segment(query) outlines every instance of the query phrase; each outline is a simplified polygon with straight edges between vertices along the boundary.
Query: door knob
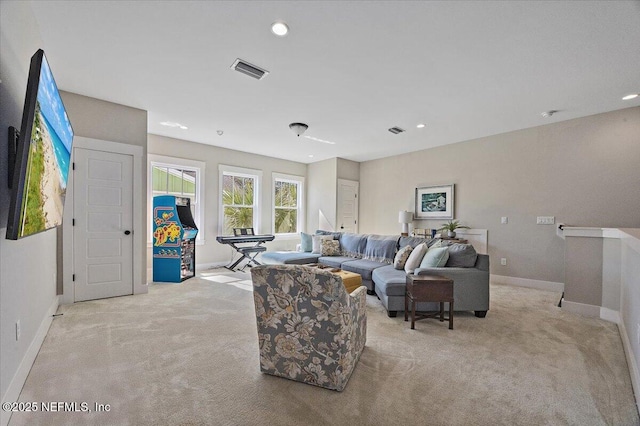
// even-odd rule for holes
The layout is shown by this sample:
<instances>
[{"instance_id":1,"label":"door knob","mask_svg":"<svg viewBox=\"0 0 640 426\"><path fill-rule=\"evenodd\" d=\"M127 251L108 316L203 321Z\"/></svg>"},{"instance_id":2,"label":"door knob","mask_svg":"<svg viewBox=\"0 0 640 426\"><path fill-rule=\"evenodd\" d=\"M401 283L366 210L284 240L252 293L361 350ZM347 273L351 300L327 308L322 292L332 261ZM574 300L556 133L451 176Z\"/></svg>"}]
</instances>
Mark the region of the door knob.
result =
<instances>
[{"instance_id":1,"label":"door knob","mask_svg":"<svg viewBox=\"0 0 640 426\"><path fill-rule=\"evenodd\" d=\"M130 235L131 233L131 231L129 230L125 230L124 233L126 235Z\"/></svg>"}]
</instances>

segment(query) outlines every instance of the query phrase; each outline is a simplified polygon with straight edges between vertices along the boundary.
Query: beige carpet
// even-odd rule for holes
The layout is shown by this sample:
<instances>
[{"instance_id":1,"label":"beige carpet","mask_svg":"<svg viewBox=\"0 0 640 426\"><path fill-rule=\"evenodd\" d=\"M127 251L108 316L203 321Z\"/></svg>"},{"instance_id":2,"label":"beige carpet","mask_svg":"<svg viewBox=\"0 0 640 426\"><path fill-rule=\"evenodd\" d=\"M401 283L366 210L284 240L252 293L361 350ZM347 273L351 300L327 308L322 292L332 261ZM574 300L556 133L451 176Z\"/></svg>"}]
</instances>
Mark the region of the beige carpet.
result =
<instances>
[{"instance_id":1,"label":"beige carpet","mask_svg":"<svg viewBox=\"0 0 640 426\"><path fill-rule=\"evenodd\" d=\"M147 295L100 300L61 307L62 316L54 321L24 387L20 401L87 402L91 410L96 402L110 405L110 412L15 413L10 425L289 425L312 424L343 425L637 425L639 421L621 341L615 324L564 313L556 306L560 294L502 285L491 285L491 309L484 320L463 312L455 317L454 330L435 320L419 320L414 331L400 318L388 318L376 296L368 296L368 343L345 391L339 393L259 373L256 328L248 275L225 273L220 269L181 284L152 285Z\"/></svg>"}]
</instances>

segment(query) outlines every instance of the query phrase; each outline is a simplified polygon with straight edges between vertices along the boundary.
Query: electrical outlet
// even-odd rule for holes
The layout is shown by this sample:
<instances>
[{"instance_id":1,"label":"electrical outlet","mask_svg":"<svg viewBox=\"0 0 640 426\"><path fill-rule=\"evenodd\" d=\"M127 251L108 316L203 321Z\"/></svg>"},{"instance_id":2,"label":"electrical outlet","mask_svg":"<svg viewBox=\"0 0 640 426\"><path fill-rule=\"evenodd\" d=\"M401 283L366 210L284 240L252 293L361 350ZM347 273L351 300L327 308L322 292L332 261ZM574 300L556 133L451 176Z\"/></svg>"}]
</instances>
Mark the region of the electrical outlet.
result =
<instances>
[{"instance_id":1,"label":"electrical outlet","mask_svg":"<svg viewBox=\"0 0 640 426\"><path fill-rule=\"evenodd\" d=\"M15 325L16 339L17 342L20 338L21 334L21 329L20 320L18 320Z\"/></svg>"},{"instance_id":2,"label":"electrical outlet","mask_svg":"<svg viewBox=\"0 0 640 426\"><path fill-rule=\"evenodd\" d=\"M508 224L508 217L501 217L501 224Z\"/></svg>"},{"instance_id":3,"label":"electrical outlet","mask_svg":"<svg viewBox=\"0 0 640 426\"><path fill-rule=\"evenodd\" d=\"M507 264L507 259L505 258L501 258L501 264L502 266L506 266Z\"/></svg>"},{"instance_id":4,"label":"electrical outlet","mask_svg":"<svg viewBox=\"0 0 640 426\"><path fill-rule=\"evenodd\" d=\"M537 222L535 222L539 225L551 225L555 224L555 217L551 216L538 216L537 218Z\"/></svg>"}]
</instances>

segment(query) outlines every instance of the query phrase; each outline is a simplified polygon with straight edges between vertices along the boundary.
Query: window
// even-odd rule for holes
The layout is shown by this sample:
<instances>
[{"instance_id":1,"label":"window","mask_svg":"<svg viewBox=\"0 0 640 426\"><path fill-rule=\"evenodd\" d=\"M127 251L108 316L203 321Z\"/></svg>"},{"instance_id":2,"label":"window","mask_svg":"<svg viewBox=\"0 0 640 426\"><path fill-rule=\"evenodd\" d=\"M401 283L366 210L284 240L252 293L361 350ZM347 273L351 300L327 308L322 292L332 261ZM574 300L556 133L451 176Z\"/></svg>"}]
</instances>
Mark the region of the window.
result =
<instances>
[{"instance_id":1,"label":"window","mask_svg":"<svg viewBox=\"0 0 640 426\"><path fill-rule=\"evenodd\" d=\"M195 222L199 229L196 243L204 243L204 217L202 213L204 188L200 178L205 169L205 163L197 161L153 155L149 153L149 179L148 186L149 190L148 211L149 216L148 223L152 223L153 197L159 195L172 195L189 198L191 203L191 211ZM152 239L152 227L149 227L148 244Z\"/></svg>"},{"instance_id":2,"label":"window","mask_svg":"<svg viewBox=\"0 0 640 426\"><path fill-rule=\"evenodd\" d=\"M261 171L240 168L229 166L220 165L221 207L220 228L222 231L222 235L233 235L233 228L246 228L253 227L256 233L259 233L259 222L260 214L258 206L259 194L259 184L262 173Z\"/></svg>"},{"instance_id":3,"label":"window","mask_svg":"<svg viewBox=\"0 0 640 426\"><path fill-rule=\"evenodd\" d=\"M287 175L273 173L273 233L277 235L288 234L296 234L303 230L302 224L304 219L303 204L304 184L304 177Z\"/></svg>"}]
</instances>

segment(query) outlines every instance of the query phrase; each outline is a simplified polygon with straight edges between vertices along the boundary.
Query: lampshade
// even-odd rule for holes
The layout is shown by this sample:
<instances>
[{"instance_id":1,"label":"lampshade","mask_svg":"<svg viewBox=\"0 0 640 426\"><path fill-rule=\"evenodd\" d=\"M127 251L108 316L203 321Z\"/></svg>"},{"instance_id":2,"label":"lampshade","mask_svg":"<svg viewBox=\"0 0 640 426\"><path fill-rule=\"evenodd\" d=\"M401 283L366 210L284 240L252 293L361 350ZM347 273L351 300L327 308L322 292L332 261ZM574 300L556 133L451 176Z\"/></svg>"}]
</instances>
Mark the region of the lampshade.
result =
<instances>
[{"instance_id":1,"label":"lampshade","mask_svg":"<svg viewBox=\"0 0 640 426\"><path fill-rule=\"evenodd\" d=\"M308 129L308 125L307 125L303 123L291 123L289 126L292 131L297 134L298 137L302 134Z\"/></svg>"},{"instance_id":2,"label":"lampshade","mask_svg":"<svg viewBox=\"0 0 640 426\"><path fill-rule=\"evenodd\" d=\"M399 223L404 224L411 223L413 220L413 212L407 211L401 211L399 212L398 221Z\"/></svg>"}]
</instances>

